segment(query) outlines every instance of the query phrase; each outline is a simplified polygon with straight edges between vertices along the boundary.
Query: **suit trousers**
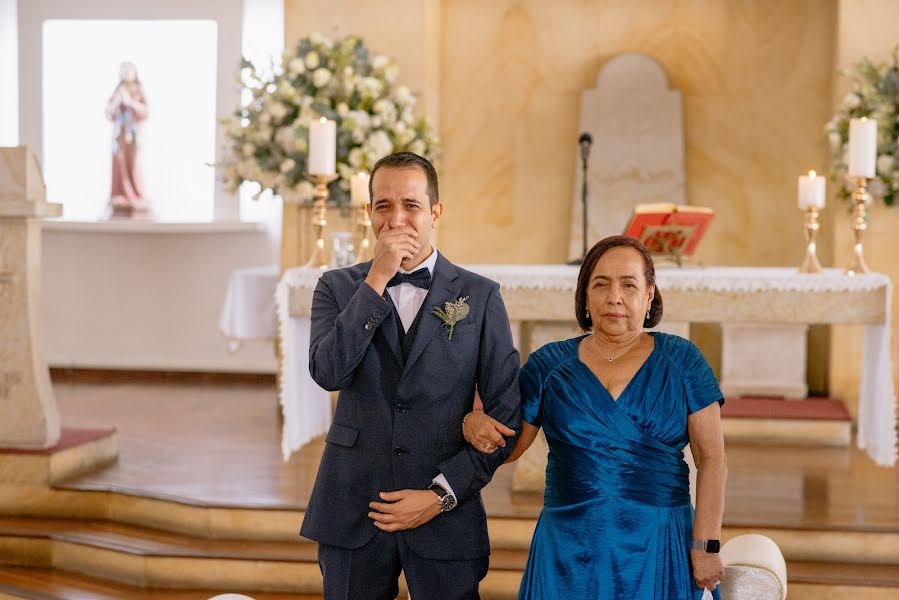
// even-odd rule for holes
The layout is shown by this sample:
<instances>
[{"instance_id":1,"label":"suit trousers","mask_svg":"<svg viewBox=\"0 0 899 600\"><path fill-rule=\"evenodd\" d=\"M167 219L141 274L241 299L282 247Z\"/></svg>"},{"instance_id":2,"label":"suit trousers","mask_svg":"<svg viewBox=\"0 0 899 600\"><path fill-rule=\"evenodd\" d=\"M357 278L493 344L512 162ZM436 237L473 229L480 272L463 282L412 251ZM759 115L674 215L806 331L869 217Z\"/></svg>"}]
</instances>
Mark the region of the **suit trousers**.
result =
<instances>
[{"instance_id":1,"label":"suit trousers","mask_svg":"<svg viewBox=\"0 0 899 600\"><path fill-rule=\"evenodd\" d=\"M489 557L470 560L436 560L419 557L409 548L401 532L380 531L365 545L357 549L348 549L319 543L318 558L323 577L324 600L394 600L398 593L398 579L400 572L404 572L411 600L479 600L478 585L488 572Z\"/></svg>"}]
</instances>

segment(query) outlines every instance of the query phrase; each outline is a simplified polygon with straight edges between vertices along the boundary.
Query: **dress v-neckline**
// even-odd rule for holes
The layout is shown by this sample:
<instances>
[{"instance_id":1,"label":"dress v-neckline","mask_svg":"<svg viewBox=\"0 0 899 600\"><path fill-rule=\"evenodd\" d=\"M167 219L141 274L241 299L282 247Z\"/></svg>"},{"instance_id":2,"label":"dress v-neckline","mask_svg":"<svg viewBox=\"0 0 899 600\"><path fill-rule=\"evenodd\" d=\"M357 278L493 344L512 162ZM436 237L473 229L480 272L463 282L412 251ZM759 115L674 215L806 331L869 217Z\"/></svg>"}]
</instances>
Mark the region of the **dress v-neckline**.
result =
<instances>
[{"instance_id":1,"label":"dress v-neckline","mask_svg":"<svg viewBox=\"0 0 899 600\"><path fill-rule=\"evenodd\" d=\"M640 377L646 366L655 353L658 345L656 339L655 332L645 332L653 338L653 348L649 354L625 386L617 397L614 397L591 368L580 358L579 351L580 343L591 334L587 334L576 339L575 350L575 358L585 371L587 371L597 384L613 403L616 404L622 399L629 390L633 382Z\"/></svg>"}]
</instances>

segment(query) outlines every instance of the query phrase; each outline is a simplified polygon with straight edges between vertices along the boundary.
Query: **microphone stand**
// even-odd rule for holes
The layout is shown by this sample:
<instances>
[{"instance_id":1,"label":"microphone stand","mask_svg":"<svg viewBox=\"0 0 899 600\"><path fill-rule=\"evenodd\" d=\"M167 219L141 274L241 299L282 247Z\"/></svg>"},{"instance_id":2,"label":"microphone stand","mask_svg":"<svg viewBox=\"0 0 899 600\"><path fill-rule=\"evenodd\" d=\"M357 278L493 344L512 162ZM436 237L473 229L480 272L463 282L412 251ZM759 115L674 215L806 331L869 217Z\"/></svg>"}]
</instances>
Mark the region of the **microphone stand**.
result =
<instances>
[{"instance_id":1,"label":"microphone stand","mask_svg":"<svg viewBox=\"0 0 899 600\"><path fill-rule=\"evenodd\" d=\"M569 261L567 265L580 265L586 257L587 251L587 232L588 228L587 207L588 185L587 179L588 175L588 162L592 137L589 133L582 133L579 139L579 143L581 151L582 173L581 199L582 211L582 252L580 258L576 258Z\"/></svg>"}]
</instances>

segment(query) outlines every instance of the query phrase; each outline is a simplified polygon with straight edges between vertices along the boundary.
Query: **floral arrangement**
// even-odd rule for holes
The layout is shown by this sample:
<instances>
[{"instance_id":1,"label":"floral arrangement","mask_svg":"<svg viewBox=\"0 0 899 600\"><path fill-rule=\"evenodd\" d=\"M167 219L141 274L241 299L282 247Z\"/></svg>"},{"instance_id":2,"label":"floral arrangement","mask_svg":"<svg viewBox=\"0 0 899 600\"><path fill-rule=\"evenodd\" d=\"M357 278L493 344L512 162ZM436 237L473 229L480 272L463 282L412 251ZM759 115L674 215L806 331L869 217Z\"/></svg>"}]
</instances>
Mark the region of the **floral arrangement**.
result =
<instances>
[{"instance_id":1,"label":"floral arrangement","mask_svg":"<svg viewBox=\"0 0 899 600\"><path fill-rule=\"evenodd\" d=\"M852 89L843 100L837 114L825 125L832 152L832 162L830 177L838 186L837 196L846 201L850 198L855 184L847 179L848 135L850 118L866 117L877 120L877 146L876 177L871 181L868 189L874 197L883 199L885 204L892 206L899 197L899 45L892 52L891 62L887 64L876 64L867 59L858 64L852 71L846 74L852 82Z\"/></svg>"},{"instance_id":2,"label":"floral arrangement","mask_svg":"<svg viewBox=\"0 0 899 600\"><path fill-rule=\"evenodd\" d=\"M337 121L336 180L329 185L330 196L339 206L349 202L350 180L359 171L369 172L379 159L394 152L410 151L435 161L438 150L438 141L428 120L414 116L415 97L407 86L396 84L398 69L395 63L384 55L371 56L361 39L356 35L334 40L315 32L284 52L280 60L273 62L270 75L263 74L245 59L241 62L240 80L244 88L242 107L223 121L229 151L224 161L226 186L233 192L245 181L259 182L262 192L269 189L287 201L306 202L312 199L315 186L305 178L310 121L323 117Z\"/></svg>"}]
</instances>

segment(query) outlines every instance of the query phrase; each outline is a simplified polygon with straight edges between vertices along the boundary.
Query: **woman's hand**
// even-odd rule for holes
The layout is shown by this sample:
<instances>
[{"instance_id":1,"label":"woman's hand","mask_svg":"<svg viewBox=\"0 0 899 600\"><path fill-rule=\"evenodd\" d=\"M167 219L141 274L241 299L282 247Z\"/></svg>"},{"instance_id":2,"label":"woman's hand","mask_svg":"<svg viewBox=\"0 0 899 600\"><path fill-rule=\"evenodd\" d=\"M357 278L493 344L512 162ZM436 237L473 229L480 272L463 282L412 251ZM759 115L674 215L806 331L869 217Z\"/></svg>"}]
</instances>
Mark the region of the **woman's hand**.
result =
<instances>
[{"instance_id":1,"label":"woman's hand","mask_svg":"<svg viewBox=\"0 0 899 600\"><path fill-rule=\"evenodd\" d=\"M503 436L513 436L516 432L495 420L482 411L473 411L465 416L462 427L465 440L482 453L491 454L499 447L506 447L506 442Z\"/></svg>"},{"instance_id":2,"label":"woman's hand","mask_svg":"<svg viewBox=\"0 0 899 600\"><path fill-rule=\"evenodd\" d=\"M707 553L701 550L691 550L690 557L694 579L698 587L707 589L711 591L715 589L724 576L724 567L719 553Z\"/></svg>"}]
</instances>

